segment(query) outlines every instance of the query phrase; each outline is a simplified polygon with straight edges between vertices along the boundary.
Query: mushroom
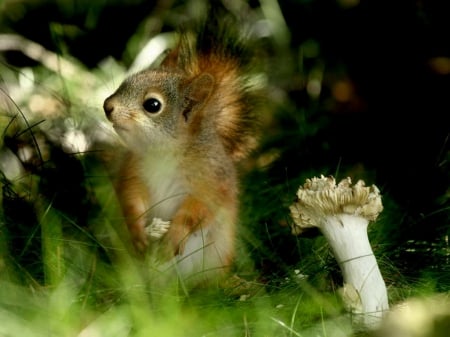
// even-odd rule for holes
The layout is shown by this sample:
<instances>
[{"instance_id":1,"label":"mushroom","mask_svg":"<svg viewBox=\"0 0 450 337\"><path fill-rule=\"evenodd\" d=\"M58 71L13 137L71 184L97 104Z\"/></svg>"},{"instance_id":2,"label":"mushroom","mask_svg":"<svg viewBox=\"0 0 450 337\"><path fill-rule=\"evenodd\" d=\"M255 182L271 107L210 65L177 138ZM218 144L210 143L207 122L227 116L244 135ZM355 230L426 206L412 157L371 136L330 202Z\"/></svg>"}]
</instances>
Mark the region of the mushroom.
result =
<instances>
[{"instance_id":1,"label":"mushroom","mask_svg":"<svg viewBox=\"0 0 450 337\"><path fill-rule=\"evenodd\" d=\"M375 220L383 208L378 188L374 185L367 187L361 179L353 186L350 178L343 179L337 186L334 177L322 177L307 179L305 184L299 188L297 195L299 200L289 207L293 219L292 234L297 235L310 227L318 227L328 242L343 274L344 286L341 292L344 302L354 316L356 324L362 325L363 328L376 328L379 324L383 315L389 308L386 287L368 238L367 229L369 221Z\"/></svg>"}]
</instances>

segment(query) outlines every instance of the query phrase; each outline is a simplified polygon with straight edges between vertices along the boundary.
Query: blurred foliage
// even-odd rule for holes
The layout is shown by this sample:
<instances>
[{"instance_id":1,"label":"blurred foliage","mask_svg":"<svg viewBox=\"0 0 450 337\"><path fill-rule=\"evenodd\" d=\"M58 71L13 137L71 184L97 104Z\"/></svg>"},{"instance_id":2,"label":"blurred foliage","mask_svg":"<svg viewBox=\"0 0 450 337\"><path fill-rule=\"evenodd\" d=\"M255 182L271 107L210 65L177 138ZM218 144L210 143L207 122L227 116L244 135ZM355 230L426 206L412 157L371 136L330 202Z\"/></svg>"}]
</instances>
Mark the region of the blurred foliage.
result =
<instances>
[{"instance_id":1,"label":"blurred foliage","mask_svg":"<svg viewBox=\"0 0 450 337\"><path fill-rule=\"evenodd\" d=\"M113 244L108 237L119 231L120 218L108 178L108 150L115 147L117 141L102 112L102 101L117 87L151 39L158 36L170 44L170 35L202 14L209 3L238 18L252 29L264 70L261 75L268 87L265 113L261 116L263 132L260 148L244 167L241 237L243 253L237 268L242 275L265 285L269 294L285 289L274 300L291 301L281 319L288 322L296 304L291 294L304 286L305 293L335 290L341 282L339 271L321 236L315 230L300 237L290 235L288 209L298 187L307 178L321 174L365 180L367 184L376 184L382 191L385 210L369 233L394 303L429 288L435 291L450 291L449 242L450 207L449 130L450 46L447 42L450 23L447 13L439 2L384 3L370 4L362 0L205 1L201 0L177 1L129 1L3 0L0 4L0 127L2 131L0 161L2 191L0 219L0 273L12 280L38 286L58 284L63 276L78 271L85 282L71 280L80 286L74 290L65 289L64 281L59 291L85 295L70 310L76 312L88 302L100 306L116 300L118 284L104 276L110 272L120 278L109 262L118 258L107 247ZM42 261L60 261L59 249L67 260L76 260L66 270L48 269ZM118 322L118 330L125 329L132 313L120 307L108 312L111 317L125 316ZM321 322L316 313L305 314L302 324ZM88 292L94 285L111 289L108 294ZM296 334L280 333L281 324L268 329L290 337ZM43 235L49 233L54 240L43 244ZM317 300L323 308L335 300ZM336 312L327 309L325 314L333 318ZM248 265L253 265L255 270L248 273Z\"/></svg>"}]
</instances>

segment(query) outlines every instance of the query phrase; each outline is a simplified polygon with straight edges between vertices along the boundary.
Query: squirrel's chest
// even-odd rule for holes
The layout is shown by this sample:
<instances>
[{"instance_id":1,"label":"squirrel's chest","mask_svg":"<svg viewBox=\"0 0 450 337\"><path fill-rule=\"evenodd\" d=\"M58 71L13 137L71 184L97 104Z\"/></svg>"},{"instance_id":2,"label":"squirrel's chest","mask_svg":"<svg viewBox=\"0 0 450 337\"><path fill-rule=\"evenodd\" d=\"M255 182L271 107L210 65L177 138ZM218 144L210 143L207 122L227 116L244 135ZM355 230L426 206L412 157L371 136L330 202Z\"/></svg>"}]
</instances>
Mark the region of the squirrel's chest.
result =
<instances>
[{"instance_id":1,"label":"squirrel's chest","mask_svg":"<svg viewBox=\"0 0 450 337\"><path fill-rule=\"evenodd\" d=\"M146 184L150 197L149 212L152 217L157 217L167 221L171 219L183 200L189 192L189 190L184 181L183 176L179 170L177 163L173 158L168 157L156 158L146 160L141 168L141 175Z\"/></svg>"}]
</instances>

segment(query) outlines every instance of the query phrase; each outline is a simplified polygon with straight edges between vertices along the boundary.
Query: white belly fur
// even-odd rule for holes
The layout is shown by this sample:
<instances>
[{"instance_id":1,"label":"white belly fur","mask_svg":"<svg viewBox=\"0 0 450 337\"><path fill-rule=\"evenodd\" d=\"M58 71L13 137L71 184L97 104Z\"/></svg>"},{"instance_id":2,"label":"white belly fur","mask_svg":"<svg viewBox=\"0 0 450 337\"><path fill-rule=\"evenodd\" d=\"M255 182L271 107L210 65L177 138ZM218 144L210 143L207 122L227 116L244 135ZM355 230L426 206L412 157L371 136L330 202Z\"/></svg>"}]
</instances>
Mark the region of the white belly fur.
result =
<instances>
[{"instance_id":1,"label":"white belly fur","mask_svg":"<svg viewBox=\"0 0 450 337\"><path fill-rule=\"evenodd\" d=\"M212 280L216 280L223 273L224 269L228 267L227 262L223 258L229 252L232 241L222 235L218 229L221 225L215 224L207 228L200 229L192 233L187 240L184 251L171 260L156 267L160 276L164 276L160 280L164 285L177 280L182 283L184 287L188 289L204 283L210 284Z\"/></svg>"},{"instance_id":2,"label":"white belly fur","mask_svg":"<svg viewBox=\"0 0 450 337\"><path fill-rule=\"evenodd\" d=\"M163 263L152 260L157 264L156 268L160 276L164 275L161 280L164 285L177 279L185 283L188 288L216 278L227 266L228 261L224 261L223 257L227 257L232 249L233 241L226 227L235 225L230 223L227 212L216 210L217 217L213 223L207 224L193 233L187 238L183 252L167 262ZM165 221L170 221L189 191L177 173L176 162L166 158L156 162L148 162L144 175L149 183L150 194L153 201L149 214L154 218L159 218ZM155 268L154 264L151 269Z\"/></svg>"},{"instance_id":3,"label":"white belly fur","mask_svg":"<svg viewBox=\"0 0 450 337\"><path fill-rule=\"evenodd\" d=\"M166 221L170 220L173 216L184 198L189 192L182 182L178 172L177 171L176 160L168 155L165 157L161 158L155 155L156 160L148 159L142 168L142 174L148 183L149 193L151 197L152 203L150 206L149 213L152 217L160 218Z\"/></svg>"}]
</instances>

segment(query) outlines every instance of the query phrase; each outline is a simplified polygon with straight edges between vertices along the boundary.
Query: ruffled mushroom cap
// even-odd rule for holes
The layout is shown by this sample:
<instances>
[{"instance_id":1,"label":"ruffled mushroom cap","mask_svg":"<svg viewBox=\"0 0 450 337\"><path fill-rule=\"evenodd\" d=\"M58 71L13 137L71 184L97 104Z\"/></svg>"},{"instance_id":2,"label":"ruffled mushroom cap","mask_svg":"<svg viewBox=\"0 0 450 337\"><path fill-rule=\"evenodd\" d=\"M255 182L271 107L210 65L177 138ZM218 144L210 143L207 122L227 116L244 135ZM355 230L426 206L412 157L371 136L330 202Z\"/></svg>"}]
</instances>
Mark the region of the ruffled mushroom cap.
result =
<instances>
[{"instance_id":1,"label":"ruffled mushroom cap","mask_svg":"<svg viewBox=\"0 0 450 337\"><path fill-rule=\"evenodd\" d=\"M364 181L360 180L353 186L350 177L341 180L337 186L334 177L324 177L323 175L319 178L315 177L311 179L307 179L304 185L300 187L297 193L298 201L289 207L295 224L292 227L292 233L297 236L304 231L304 229L312 227L320 227L321 224L316 222L323 216L332 216L338 214L348 214L362 217L370 221L374 221L383 209L381 198L378 188L374 185L366 187Z\"/></svg>"}]
</instances>

